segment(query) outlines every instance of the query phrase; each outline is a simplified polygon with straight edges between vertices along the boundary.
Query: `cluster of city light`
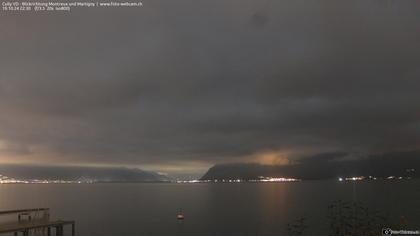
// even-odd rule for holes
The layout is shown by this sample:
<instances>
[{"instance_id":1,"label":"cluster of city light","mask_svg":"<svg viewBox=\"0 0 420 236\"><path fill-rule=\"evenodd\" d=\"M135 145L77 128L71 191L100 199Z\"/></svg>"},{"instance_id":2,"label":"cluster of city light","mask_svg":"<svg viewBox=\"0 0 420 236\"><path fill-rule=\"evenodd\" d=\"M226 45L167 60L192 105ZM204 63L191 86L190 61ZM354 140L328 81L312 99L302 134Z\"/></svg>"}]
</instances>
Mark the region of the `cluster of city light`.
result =
<instances>
[{"instance_id":1,"label":"cluster of city light","mask_svg":"<svg viewBox=\"0 0 420 236\"><path fill-rule=\"evenodd\" d=\"M245 182L244 180L238 179L230 179L224 180L226 179L218 180L217 179L212 182L221 182L236 183Z\"/></svg>"},{"instance_id":2,"label":"cluster of city light","mask_svg":"<svg viewBox=\"0 0 420 236\"><path fill-rule=\"evenodd\" d=\"M75 181L57 180L22 180L10 179L6 179L4 180L0 180L0 184L17 184L15 183L24 184L66 184L83 183L87 183L85 182L79 181Z\"/></svg>"},{"instance_id":3,"label":"cluster of city light","mask_svg":"<svg viewBox=\"0 0 420 236\"><path fill-rule=\"evenodd\" d=\"M291 178L287 178L279 177L281 178L276 178L268 177L270 178L265 178L258 180L261 182L293 182L300 181L299 179Z\"/></svg>"},{"instance_id":4,"label":"cluster of city light","mask_svg":"<svg viewBox=\"0 0 420 236\"><path fill-rule=\"evenodd\" d=\"M19 179L10 178L6 176L2 175L0 175L0 184L9 183L25 183L28 181L17 180Z\"/></svg>"},{"instance_id":5,"label":"cluster of city light","mask_svg":"<svg viewBox=\"0 0 420 236\"><path fill-rule=\"evenodd\" d=\"M354 177L348 177L344 179L347 181L360 181L365 179L365 177L363 176L358 176Z\"/></svg>"},{"instance_id":6,"label":"cluster of city light","mask_svg":"<svg viewBox=\"0 0 420 236\"><path fill-rule=\"evenodd\" d=\"M207 182L209 181L195 180L179 180L175 182L178 183L200 183Z\"/></svg>"},{"instance_id":7,"label":"cluster of city light","mask_svg":"<svg viewBox=\"0 0 420 236\"><path fill-rule=\"evenodd\" d=\"M251 182L291 182L300 181L300 179L291 178L277 177L259 177L259 179L243 180L245 179L226 179L202 180L180 180L175 182L178 183L207 183L211 182L216 183L232 183Z\"/></svg>"},{"instance_id":8,"label":"cluster of city light","mask_svg":"<svg viewBox=\"0 0 420 236\"><path fill-rule=\"evenodd\" d=\"M37 179L27 180L21 180L13 178L6 176L0 174L0 184L66 184L85 183L91 183L95 182L91 180L81 181L77 181L59 180L41 180Z\"/></svg>"},{"instance_id":9,"label":"cluster of city light","mask_svg":"<svg viewBox=\"0 0 420 236\"><path fill-rule=\"evenodd\" d=\"M389 176L385 179L389 180L398 179L398 180L407 179L411 179L411 177L404 177L398 176L400 177L393 176Z\"/></svg>"},{"instance_id":10,"label":"cluster of city light","mask_svg":"<svg viewBox=\"0 0 420 236\"><path fill-rule=\"evenodd\" d=\"M345 181L354 181L371 180L377 180L378 178L380 179L391 180L396 179L400 180L405 179L411 179L411 177L404 177L400 176L398 177L394 176L390 176L383 178L376 177L372 176L364 177L366 176L355 176L353 177L344 177L346 178L340 177L339 176L338 181L342 182Z\"/></svg>"}]
</instances>

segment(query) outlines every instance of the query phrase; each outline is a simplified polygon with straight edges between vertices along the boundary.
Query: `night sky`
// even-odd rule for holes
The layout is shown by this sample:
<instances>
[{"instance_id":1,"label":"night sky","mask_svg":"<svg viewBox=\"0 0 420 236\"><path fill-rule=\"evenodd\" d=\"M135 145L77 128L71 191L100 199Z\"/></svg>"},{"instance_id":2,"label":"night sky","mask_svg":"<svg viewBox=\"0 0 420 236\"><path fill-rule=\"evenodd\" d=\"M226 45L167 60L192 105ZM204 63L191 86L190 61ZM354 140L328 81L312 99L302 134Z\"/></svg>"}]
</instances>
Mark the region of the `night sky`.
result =
<instances>
[{"instance_id":1,"label":"night sky","mask_svg":"<svg viewBox=\"0 0 420 236\"><path fill-rule=\"evenodd\" d=\"M76 9L66 13L0 13L0 163L9 163L138 167L168 173L204 173L212 164L232 162L257 162L267 164L288 164L300 158L316 158L326 153L348 153L349 158L359 158L367 155L420 149L420 0L393 1L385 0L367 1L241 0L154 0L143 2L143 7L118 9Z\"/></svg>"}]
</instances>

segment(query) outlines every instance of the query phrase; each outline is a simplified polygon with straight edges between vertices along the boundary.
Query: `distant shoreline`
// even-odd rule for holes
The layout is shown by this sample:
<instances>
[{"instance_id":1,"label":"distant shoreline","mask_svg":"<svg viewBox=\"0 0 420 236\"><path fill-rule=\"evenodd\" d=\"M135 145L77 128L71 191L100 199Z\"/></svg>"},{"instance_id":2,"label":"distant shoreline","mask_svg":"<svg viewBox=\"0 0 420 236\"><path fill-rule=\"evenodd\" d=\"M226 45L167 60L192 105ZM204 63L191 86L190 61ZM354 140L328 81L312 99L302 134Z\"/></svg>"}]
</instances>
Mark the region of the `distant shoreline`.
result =
<instances>
[{"instance_id":1,"label":"distant shoreline","mask_svg":"<svg viewBox=\"0 0 420 236\"><path fill-rule=\"evenodd\" d=\"M371 183L376 182L387 182L391 183L411 181L420 179L418 178L389 179L383 178L379 178L375 180L364 179L366 180L346 180L340 181L333 179L308 179L292 181L266 181L244 180L239 181L235 180L215 181L152 181L108 181L86 182L74 182L70 181L66 182L26 182L4 183L0 183L0 187L2 185L69 185L78 184L82 185L93 184L270 184L295 183L302 182L325 181L341 183L350 183L361 182L365 183L367 182Z\"/></svg>"}]
</instances>

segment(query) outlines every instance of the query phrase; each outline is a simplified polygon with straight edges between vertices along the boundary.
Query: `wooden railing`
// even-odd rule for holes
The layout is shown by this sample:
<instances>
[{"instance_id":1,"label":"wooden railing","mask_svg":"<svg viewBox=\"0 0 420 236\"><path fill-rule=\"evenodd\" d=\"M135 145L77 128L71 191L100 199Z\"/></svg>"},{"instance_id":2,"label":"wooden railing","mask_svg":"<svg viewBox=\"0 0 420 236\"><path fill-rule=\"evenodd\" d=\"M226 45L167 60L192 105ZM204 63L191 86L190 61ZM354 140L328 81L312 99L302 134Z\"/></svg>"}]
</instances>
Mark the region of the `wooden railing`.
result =
<instances>
[{"instance_id":1,"label":"wooden railing","mask_svg":"<svg viewBox=\"0 0 420 236\"><path fill-rule=\"evenodd\" d=\"M64 225L71 225L72 236L75 236L75 221L69 221L57 220L51 221L49 218L49 208L33 208L31 209L26 209L10 210L0 211L0 216L5 215L10 215L17 214L17 221L11 222L0 223L0 234L7 233L12 233L16 236L20 233L24 236L28 236L31 231L39 232L43 235L51 236L52 229L55 229L55 236L63 236L64 232ZM25 220L24 217L28 217ZM38 215L40 213L43 215ZM40 218L37 217L40 216Z\"/></svg>"}]
</instances>

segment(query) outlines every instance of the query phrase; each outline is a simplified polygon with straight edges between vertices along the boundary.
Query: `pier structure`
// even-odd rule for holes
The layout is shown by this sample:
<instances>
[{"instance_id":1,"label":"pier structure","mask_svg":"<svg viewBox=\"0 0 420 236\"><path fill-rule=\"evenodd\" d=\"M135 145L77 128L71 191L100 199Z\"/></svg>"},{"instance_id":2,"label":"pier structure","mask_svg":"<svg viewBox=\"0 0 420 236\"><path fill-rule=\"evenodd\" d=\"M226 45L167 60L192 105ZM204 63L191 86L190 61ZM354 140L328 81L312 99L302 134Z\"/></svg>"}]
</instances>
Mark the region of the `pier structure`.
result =
<instances>
[{"instance_id":1,"label":"pier structure","mask_svg":"<svg viewBox=\"0 0 420 236\"><path fill-rule=\"evenodd\" d=\"M0 211L0 219L3 221L0 221L0 234L7 234L17 236L21 235L24 236L36 235L37 236L49 236L53 235L60 236L64 236L64 226L69 225L71 226L71 235L75 236L75 221L55 220L50 220L49 208L34 208L32 209L26 209L12 210Z\"/></svg>"}]
</instances>

